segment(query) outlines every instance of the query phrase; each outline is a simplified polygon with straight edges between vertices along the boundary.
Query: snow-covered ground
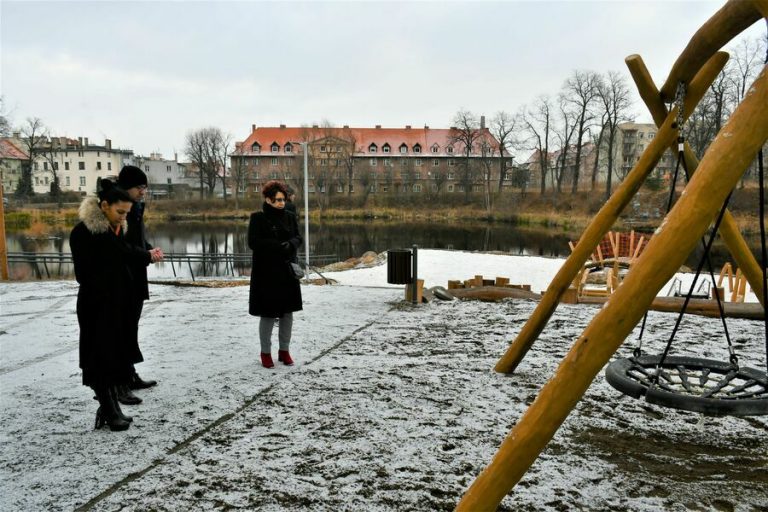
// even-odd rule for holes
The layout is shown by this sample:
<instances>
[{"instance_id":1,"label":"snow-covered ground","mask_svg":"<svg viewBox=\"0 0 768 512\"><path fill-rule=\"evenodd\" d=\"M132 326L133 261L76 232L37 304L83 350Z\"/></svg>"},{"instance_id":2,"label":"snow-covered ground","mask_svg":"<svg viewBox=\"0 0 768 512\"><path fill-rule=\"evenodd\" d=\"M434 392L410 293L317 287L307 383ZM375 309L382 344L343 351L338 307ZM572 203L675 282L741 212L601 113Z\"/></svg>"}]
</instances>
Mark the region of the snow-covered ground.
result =
<instances>
[{"instance_id":1,"label":"snow-covered ground","mask_svg":"<svg viewBox=\"0 0 768 512\"><path fill-rule=\"evenodd\" d=\"M295 316L293 351L298 365L265 370L258 362L257 319L247 315L248 287L202 288L152 285L139 332L146 361L137 368L143 377L159 379L160 385L140 393L145 403L123 409L136 418L128 432L92 431L96 404L81 383L77 359L76 282L67 281L0 284L0 510L92 510L450 510L492 455L597 310L593 307L561 305L514 376L497 375L491 369L535 307L532 301L510 300L497 303L437 301L416 307L402 302L402 286L386 285L386 266L326 274L341 284L332 286L303 286L304 311ZM599 375L547 448L501 506L507 510L768 510L768 417L718 418L661 408L620 395ZM421 250L419 268L427 286L444 285L450 279L503 276L543 291L563 260L443 251ZM687 316L673 351L726 360L727 354L719 320ZM765 369L765 335L760 322L729 319L728 327L742 361L746 366ZM660 351L676 316L651 312L643 346L650 352ZM627 355L635 345L630 339L618 354Z\"/></svg>"}]
</instances>

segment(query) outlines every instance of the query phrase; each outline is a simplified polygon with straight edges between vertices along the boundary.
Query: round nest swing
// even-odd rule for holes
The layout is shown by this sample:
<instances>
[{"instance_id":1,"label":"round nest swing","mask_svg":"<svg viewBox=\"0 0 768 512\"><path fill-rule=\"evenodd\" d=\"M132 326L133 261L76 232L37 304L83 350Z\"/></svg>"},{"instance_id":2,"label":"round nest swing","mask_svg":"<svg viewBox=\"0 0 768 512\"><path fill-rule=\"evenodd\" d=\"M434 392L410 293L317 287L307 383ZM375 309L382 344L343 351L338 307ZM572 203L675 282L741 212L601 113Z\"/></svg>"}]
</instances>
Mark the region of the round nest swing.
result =
<instances>
[{"instance_id":1,"label":"round nest swing","mask_svg":"<svg viewBox=\"0 0 768 512\"><path fill-rule=\"evenodd\" d=\"M730 363L708 359L676 356L667 356L660 367L661 355L647 355L638 357L617 359L608 365L605 374L607 381L616 389L634 398L645 396L646 401L657 405L711 415L729 415L740 416L768 414L768 380L766 373L750 368L740 368Z\"/></svg>"}]
</instances>

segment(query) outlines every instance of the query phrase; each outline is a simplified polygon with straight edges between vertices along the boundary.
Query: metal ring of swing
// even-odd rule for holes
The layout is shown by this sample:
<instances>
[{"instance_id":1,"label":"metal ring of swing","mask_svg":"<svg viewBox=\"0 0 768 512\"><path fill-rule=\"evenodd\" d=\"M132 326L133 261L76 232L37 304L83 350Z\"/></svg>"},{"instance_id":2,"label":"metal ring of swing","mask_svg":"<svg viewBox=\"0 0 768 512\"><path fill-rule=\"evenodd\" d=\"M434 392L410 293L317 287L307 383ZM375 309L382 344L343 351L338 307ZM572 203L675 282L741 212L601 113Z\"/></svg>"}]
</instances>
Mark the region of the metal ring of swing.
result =
<instances>
[{"instance_id":1,"label":"metal ring of swing","mask_svg":"<svg viewBox=\"0 0 768 512\"><path fill-rule=\"evenodd\" d=\"M645 396L646 401L652 404L711 415L726 415L743 416L768 414L768 380L765 373L751 368L736 368L733 364L708 359L678 356L668 356L661 367L658 383L653 382L661 355L648 355L635 358L620 358L609 364L605 372L607 382L621 392L634 398Z\"/></svg>"}]
</instances>

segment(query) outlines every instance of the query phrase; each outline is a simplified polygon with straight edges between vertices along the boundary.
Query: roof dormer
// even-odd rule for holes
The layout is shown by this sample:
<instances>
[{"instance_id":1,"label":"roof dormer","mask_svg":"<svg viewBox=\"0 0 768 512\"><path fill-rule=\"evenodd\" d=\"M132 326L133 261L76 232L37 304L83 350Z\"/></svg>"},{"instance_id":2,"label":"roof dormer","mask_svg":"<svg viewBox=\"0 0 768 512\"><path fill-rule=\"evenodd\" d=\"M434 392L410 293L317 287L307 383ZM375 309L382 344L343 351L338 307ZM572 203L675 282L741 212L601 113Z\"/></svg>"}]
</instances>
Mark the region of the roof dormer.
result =
<instances>
[{"instance_id":1,"label":"roof dormer","mask_svg":"<svg viewBox=\"0 0 768 512\"><path fill-rule=\"evenodd\" d=\"M257 142L254 142L251 147L251 151L254 153L260 153L261 149L261 145Z\"/></svg>"},{"instance_id":2,"label":"roof dormer","mask_svg":"<svg viewBox=\"0 0 768 512\"><path fill-rule=\"evenodd\" d=\"M280 146L277 142L273 142L270 147L272 153L278 153L280 148Z\"/></svg>"},{"instance_id":3,"label":"roof dormer","mask_svg":"<svg viewBox=\"0 0 768 512\"><path fill-rule=\"evenodd\" d=\"M408 152L408 148L407 144L403 143L399 146L399 150L400 154L407 154Z\"/></svg>"},{"instance_id":4,"label":"roof dormer","mask_svg":"<svg viewBox=\"0 0 768 512\"><path fill-rule=\"evenodd\" d=\"M370 153L376 153L378 150L378 148L376 144L375 143L371 143L368 147L369 154Z\"/></svg>"},{"instance_id":5,"label":"roof dormer","mask_svg":"<svg viewBox=\"0 0 768 512\"><path fill-rule=\"evenodd\" d=\"M382 152L385 153L390 153L391 151L391 146L387 143L385 143L382 147Z\"/></svg>"},{"instance_id":6,"label":"roof dormer","mask_svg":"<svg viewBox=\"0 0 768 512\"><path fill-rule=\"evenodd\" d=\"M416 143L413 147L413 152L416 153L421 153L421 149L422 149L421 145L418 143Z\"/></svg>"}]
</instances>

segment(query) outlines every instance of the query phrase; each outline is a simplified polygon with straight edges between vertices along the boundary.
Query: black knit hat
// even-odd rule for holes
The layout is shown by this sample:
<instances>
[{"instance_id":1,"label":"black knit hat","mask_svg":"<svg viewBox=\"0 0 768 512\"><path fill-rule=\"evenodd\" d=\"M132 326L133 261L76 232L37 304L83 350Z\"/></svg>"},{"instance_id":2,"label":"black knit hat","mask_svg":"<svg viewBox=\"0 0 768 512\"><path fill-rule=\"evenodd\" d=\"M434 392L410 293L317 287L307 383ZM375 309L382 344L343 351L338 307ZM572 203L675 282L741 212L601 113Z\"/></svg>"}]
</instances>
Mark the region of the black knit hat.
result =
<instances>
[{"instance_id":1,"label":"black knit hat","mask_svg":"<svg viewBox=\"0 0 768 512\"><path fill-rule=\"evenodd\" d=\"M130 165L126 165L121 170L118 177L118 185L122 188L126 190L134 187L143 185L146 186L148 182L146 174L138 167Z\"/></svg>"}]
</instances>

